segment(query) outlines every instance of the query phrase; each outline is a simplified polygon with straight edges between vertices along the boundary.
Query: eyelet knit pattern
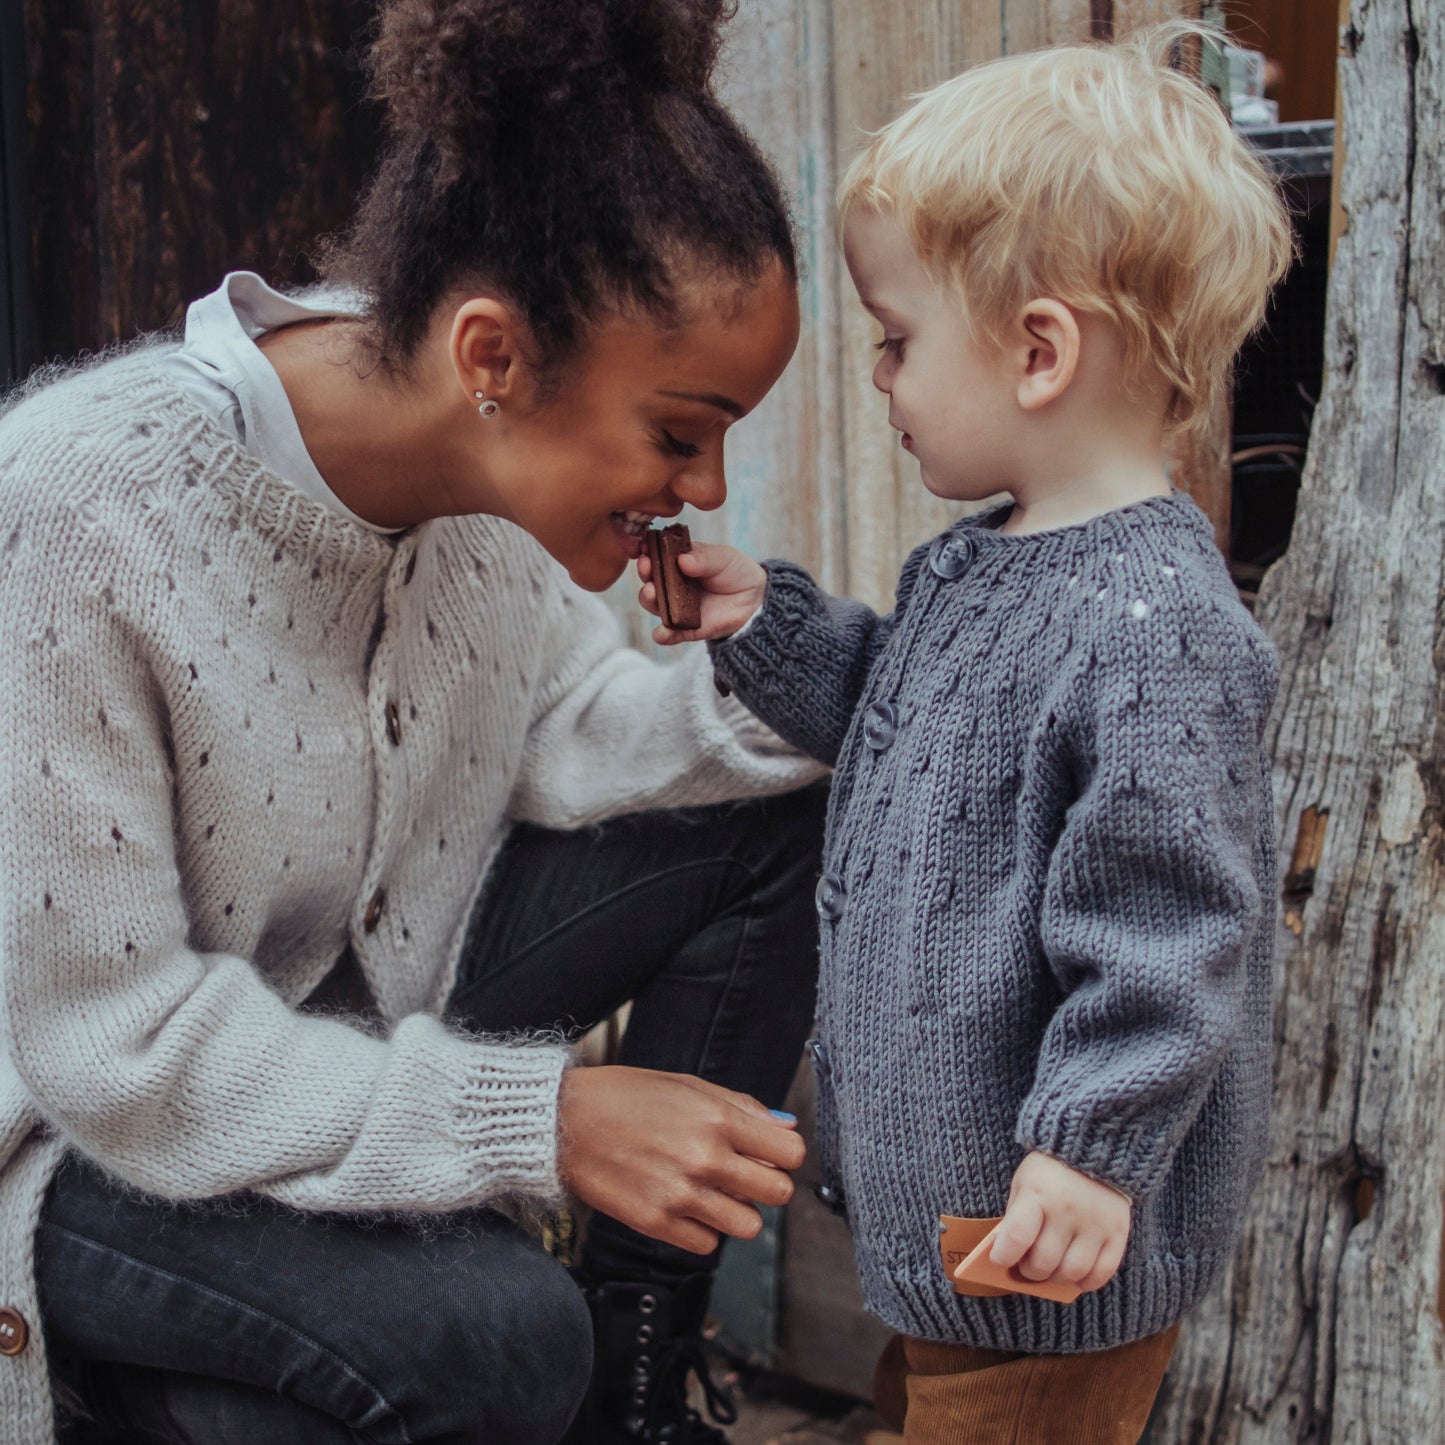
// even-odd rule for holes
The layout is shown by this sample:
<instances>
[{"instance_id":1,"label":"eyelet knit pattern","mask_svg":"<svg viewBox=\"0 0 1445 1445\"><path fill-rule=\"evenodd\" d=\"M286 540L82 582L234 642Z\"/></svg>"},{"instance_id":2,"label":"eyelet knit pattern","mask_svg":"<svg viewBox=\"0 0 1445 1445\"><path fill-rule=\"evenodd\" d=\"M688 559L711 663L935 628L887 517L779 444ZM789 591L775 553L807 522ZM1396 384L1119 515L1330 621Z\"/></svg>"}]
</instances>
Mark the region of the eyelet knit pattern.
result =
<instances>
[{"instance_id":1,"label":"eyelet knit pattern","mask_svg":"<svg viewBox=\"0 0 1445 1445\"><path fill-rule=\"evenodd\" d=\"M797 567L771 562L767 603L747 633L712 647L719 673L760 716L817 757L836 762L821 899L820 1146L824 1173L846 1201L868 1305L891 1326L915 1337L1032 1353L1107 1349L1173 1324L1228 1260L1244 1204L1263 1162L1270 1086L1273 809L1260 736L1278 682L1275 653L1238 601L1205 518L1185 496L1143 501L1072 528L1019 538L996 531L1003 512L969 519L909 558L890 617L823 595ZM1136 1202L1131 1243L1119 1274L1071 1307L1025 1297L957 1297L938 1259L937 1216L1003 1214L1014 1168L1034 1148L1127 1192Z\"/></svg>"},{"instance_id":2,"label":"eyelet knit pattern","mask_svg":"<svg viewBox=\"0 0 1445 1445\"><path fill-rule=\"evenodd\" d=\"M21 1310L33 1332L26 1352L0 1361L0 1443L48 1445L53 1427L30 1251L41 1199L64 1144L74 1146L135 1187L170 1198L200 1198L248 1188L312 1211L452 1210L510 1193L556 1194L556 1094L567 1051L553 1043L462 1038L438 1021L474 896L512 818L569 828L631 809L710 802L792 788L820 771L715 689L705 655L665 669L624 648L603 604L577 591L525 533L495 518L441 519L395 538L370 532L313 503L260 465L175 391L149 347L55 381L15 404L0 425L0 793L5 821L0 847L0 1303ZM349 946L375 999L377 1027L296 1010Z\"/></svg>"}]
</instances>

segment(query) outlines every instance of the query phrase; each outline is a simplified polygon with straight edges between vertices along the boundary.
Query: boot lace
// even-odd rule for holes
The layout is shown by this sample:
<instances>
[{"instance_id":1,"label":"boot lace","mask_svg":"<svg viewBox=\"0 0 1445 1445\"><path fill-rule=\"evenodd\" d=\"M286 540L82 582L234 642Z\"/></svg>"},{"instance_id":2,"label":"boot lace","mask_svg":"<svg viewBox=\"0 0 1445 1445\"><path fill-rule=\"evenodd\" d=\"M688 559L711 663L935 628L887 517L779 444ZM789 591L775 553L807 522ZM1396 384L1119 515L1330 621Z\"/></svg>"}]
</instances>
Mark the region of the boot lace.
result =
<instances>
[{"instance_id":1,"label":"boot lace","mask_svg":"<svg viewBox=\"0 0 1445 1445\"><path fill-rule=\"evenodd\" d=\"M698 1336L686 1335L664 1343L651 1370L639 1363L636 1377L638 1414L630 1423L635 1437L662 1445L728 1445L724 1432L707 1423L688 1402L687 1380L690 1373L698 1377L709 1416L720 1425L736 1424L737 1411L727 1391L712 1379L708 1360Z\"/></svg>"}]
</instances>

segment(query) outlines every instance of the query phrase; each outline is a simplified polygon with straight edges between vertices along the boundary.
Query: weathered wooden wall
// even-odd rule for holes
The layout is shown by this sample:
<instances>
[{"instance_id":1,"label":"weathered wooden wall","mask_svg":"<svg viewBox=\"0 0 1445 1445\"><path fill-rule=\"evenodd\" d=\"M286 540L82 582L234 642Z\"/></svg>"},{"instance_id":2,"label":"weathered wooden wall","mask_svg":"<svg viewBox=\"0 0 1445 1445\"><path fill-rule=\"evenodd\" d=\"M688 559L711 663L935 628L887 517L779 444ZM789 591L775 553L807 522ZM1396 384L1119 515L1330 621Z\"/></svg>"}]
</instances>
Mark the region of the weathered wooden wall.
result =
<instances>
[{"instance_id":1,"label":"weathered wooden wall","mask_svg":"<svg viewBox=\"0 0 1445 1445\"><path fill-rule=\"evenodd\" d=\"M1438 1445L1445 1440L1445 1331L1442 1327L1442 1189L1445 1185L1445 730L1445 613L1445 6L1413 0L1352 0L1340 64L1346 143L1339 195L1346 218L1329 290L1326 384L1316 416L1290 551L1264 581L1258 616L1281 650L1284 682L1267 741L1274 758L1286 903L1277 939L1282 984L1277 1017L1276 1112L1267 1169L1234 1270L1186 1329L1153 1441Z\"/></svg>"},{"instance_id":2,"label":"weathered wooden wall","mask_svg":"<svg viewBox=\"0 0 1445 1445\"><path fill-rule=\"evenodd\" d=\"M54 357L94 349L182 319L187 301L215 286L226 270L251 267L280 285L313 279L305 254L317 235L343 224L375 155L377 115L361 103L356 45L373 9L363 0L25 0L29 72L30 197L39 356Z\"/></svg>"}]
</instances>

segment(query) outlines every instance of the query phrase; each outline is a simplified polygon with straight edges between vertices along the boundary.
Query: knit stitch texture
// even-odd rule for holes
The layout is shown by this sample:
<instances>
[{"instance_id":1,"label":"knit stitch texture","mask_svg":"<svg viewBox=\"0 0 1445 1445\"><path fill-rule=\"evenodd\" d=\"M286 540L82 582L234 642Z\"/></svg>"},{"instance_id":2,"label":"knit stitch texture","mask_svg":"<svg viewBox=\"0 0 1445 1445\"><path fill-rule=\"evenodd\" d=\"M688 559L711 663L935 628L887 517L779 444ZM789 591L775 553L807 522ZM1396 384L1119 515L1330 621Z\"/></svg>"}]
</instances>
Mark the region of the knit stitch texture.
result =
<instances>
[{"instance_id":1,"label":"knit stitch texture","mask_svg":"<svg viewBox=\"0 0 1445 1445\"><path fill-rule=\"evenodd\" d=\"M393 538L368 531L319 506L263 467L181 395L148 347L46 385L11 408L0 425L0 984L0 1303L23 1313L33 1338L22 1354L0 1359L0 1445L49 1445L51 1406L33 1271L33 1235L44 1192L64 1146L73 1146L137 1189L190 1200L251 1189L308 1211L447 1211L511 1194L556 1195L556 1095L567 1052L553 1043L465 1038L440 1023L470 907L512 819L567 829L632 809L696 804L790 789L820 772L714 687L706 656L664 669L623 646L606 607L575 588L525 532L492 517L440 519ZM297 1010L349 947L376 1003L371 1025Z\"/></svg>"},{"instance_id":2,"label":"knit stitch texture","mask_svg":"<svg viewBox=\"0 0 1445 1445\"><path fill-rule=\"evenodd\" d=\"M826 596L794 565L770 562L766 605L746 634L711 646L718 672L761 717L814 756L836 765L822 884L819 1098L822 1171L846 1202L868 1305L891 1326L914 1337L1041 1354L1109 1348L1173 1324L1229 1259L1244 1204L1263 1164L1270 1086L1273 809L1260 736L1278 682L1275 653L1239 602L1202 513L1180 494L1139 503L1067 529L1019 537L997 531L1004 510L965 520L907 559L891 616ZM1035 1148L1123 1190L1136 1201L1131 1242L1117 1277L1069 1307L1028 1297L957 1297L938 1257L938 1215L1002 1215L1014 1169Z\"/></svg>"}]
</instances>

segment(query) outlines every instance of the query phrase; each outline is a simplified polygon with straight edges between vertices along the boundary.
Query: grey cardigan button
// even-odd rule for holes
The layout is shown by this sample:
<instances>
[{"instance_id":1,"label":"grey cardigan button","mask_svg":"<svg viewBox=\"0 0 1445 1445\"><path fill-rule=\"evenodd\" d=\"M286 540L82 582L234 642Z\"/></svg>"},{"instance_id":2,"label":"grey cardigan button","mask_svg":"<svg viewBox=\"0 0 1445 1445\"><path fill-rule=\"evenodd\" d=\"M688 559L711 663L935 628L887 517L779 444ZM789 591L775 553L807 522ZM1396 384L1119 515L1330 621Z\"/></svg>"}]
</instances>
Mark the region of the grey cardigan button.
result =
<instances>
[{"instance_id":1,"label":"grey cardigan button","mask_svg":"<svg viewBox=\"0 0 1445 1445\"><path fill-rule=\"evenodd\" d=\"M821 1040L815 1038L807 1041L806 1048L809 1056L819 1075L825 1078L830 1074L830 1066L827 1048Z\"/></svg>"},{"instance_id":2,"label":"grey cardigan button","mask_svg":"<svg viewBox=\"0 0 1445 1445\"><path fill-rule=\"evenodd\" d=\"M825 873L820 879L815 892L815 902L817 914L825 922L835 922L843 915L846 896L846 890L840 878L834 873Z\"/></svg>"},{"instance_id":3,"label":"grey cardigan button","mask_svg":"<svg viewBox=\"0 0 1445 1445\"><path fill-rule=\"evenodd\" d=\"M815 1185L814 1192L819 1201L834 1214L842 1216L845 1212L845 1201L842 1191L834 1185L828 1184Z\"/></svg>"},{"instance_id":4,"label":"grey cardigan button","mask_svg":"<svg viewBox=\"0 0 1445 1445\"><path fill-rule=\"evenodd\" d=\"M897 737L899 715L897 707L892 702L879 702L871 705L866 711L863 730L865 742L870 749L881 752L889 748Z\"/></svg>"},{"instance_id":5,"label":"grey cardigan button","mask_svg":"<svg viewBox=\"0 0 1445 1445\"><path fill-rule=\"evenodd\" d=\"M972 541L963 535L949 534L937 539L933 545L929 557L930 568L937 576L945 580L955 580L968 571L973 562L974 548Z\"/></svg>"}]
</instances>

